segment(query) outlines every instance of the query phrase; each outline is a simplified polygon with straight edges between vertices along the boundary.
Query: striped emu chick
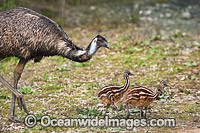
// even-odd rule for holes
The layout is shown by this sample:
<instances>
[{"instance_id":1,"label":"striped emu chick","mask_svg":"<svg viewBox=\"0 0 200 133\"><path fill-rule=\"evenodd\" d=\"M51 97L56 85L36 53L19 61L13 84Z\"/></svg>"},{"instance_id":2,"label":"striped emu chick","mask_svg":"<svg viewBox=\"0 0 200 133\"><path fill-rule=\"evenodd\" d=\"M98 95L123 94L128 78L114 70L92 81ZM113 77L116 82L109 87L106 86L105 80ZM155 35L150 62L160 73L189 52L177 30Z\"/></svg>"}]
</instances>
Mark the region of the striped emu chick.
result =
<instances>
[{"instance_id":1,"label":"striped emu chick","mask_svg":"<svg viewBox=\"0 0 200 133\"><path fill-rule=\"evenodd\" d=\"M107 112L109 107L110 107L111 103L117 111L117 112L120 118L121 116L119 114L118 110L115 104L116 103L122 98L124 94L128 89L130 85L130 83L129 76L133 75L129 70L125 70L124 75L123 75L125 80L125 84L123 86L113 85L112 84L110 85L105 86L101 88L98 92L98 97L102 102L104 104L107 106L106 111L104 115L104 118Z\"/></svg>"},{"instance_id":2,"label":"striped emu chick","mask_svg":"<svg viewBox=\"0 0 200 133\"><path fill-rule=\"evenodd\" d=\"M168 87L168 84L164 81L158 81L160 82L160 86L158 88L156 92L153 92L151 89L144 86L137 86L129 89L125 95L125 101L127 108L127 118L128 118L130 114L128 106L128 104L132 105L134 107L138 107L140 110L140 118L144 117L143 116L143 111L141 110L145 109L144 119L145 118L146 118L147 109L150 104L155 100L156 100L161 93L163 93L164 88L165 86Z\"/></svg>"}]
</instances>

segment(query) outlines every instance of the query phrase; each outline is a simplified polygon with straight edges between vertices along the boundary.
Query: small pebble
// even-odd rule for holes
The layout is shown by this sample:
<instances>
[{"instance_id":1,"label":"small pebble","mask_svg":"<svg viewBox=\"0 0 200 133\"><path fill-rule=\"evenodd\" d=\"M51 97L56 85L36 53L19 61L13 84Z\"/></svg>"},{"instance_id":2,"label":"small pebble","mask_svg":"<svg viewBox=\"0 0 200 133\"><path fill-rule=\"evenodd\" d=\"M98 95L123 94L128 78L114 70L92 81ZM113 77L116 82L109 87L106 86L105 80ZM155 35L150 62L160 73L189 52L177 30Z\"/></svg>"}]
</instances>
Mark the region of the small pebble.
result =
<instances>
[{"instance_id":1,"label":"small pebble","mask_svg":"<svg viewBox=\"0 0 200 133\"><path fill-rule=\"evenodd\" d=\"M200 102L196 102L196 104L200 104Z\"/></svg>"},{"instance_id":2,"label":"small pebble","mask_svg":"<svg viewBox=\"0 0 200 133\"><path fill-rule=\"evenodd\" d=\"M188 19L189 19L191 15L190 14L189 12L185 12L182 14L183 18Z\"/></svg>"},{"instance_id":3,"label":"small pebble","mask_svg":"<svg viewBox=\"0 0 200 133\"><path fill-rule=\"evenodd\" d=\"M199 95L200 97L200 91L199 91L196 93L198 97Z\"/></svg>"},{"instance_id":4,"label":"small pebble","mask_svg":"<svg viewBox=\"0 0 200 133\"><path fill-rule=\"evenodd\" d=\"M149 15L153 12L151 10L147 10L145 13L147 15Z\"/></svg>"},{"instance_id":5,"label":"small pebble","mask_svg":"<svg viewBox=\"0 0 200 133\"><path fill-rule=\"evenodd\" d=\"M175 112L173 113L179 113L179 111L176 107L173 111Z\"/></svg>"},{"instance_id":6,"label":"small pebble","mask_svg":"<svg viewBox=\"0 0 200 133\"><path fill-rule=\"evenodd\" d=\"M97 107L104 107L104 104L97 104Z\"/></svg>"},{"instance_id":7,"label":"small pebble","mask_svg":"<svg viewBox=\"0 0 200 133\"><path fill-rule=\"evenodd\" d=\"M180 79L181 81L185 80L185 77L183 77Z\"/></svg>"}]
</instances>

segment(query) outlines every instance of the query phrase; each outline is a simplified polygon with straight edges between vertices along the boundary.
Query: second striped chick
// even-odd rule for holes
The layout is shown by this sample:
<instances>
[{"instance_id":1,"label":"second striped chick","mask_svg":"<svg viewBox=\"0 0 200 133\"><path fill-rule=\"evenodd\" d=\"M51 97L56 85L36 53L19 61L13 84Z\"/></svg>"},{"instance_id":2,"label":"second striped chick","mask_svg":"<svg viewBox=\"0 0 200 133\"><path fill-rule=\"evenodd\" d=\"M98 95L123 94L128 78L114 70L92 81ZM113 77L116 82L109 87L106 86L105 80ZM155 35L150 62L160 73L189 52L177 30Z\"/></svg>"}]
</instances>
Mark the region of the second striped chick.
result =
<instances>
[{"instance_id":1,"label":"second striped chick","mask_svg":"<svg viewBox=\"0 0 200 133\"><path fill-rule=\"evenodd\" d=\"M145 113L144 116L146 119L147 108L153 101L157 99L160 94L163 93L164 87L168 87L169 85L164 81L158 81L160 82L160 86L158 88L156 92L153 92L151 89L144 86L136 86L132 88L129 89L125 95L125 100L124 98L127 108L127 118L128 118L130 114L129 110L128 105L129 104L134 107L138 107L140 110L140 118L143 117L143 111L141 110L145 109Z\"/></svg>"}]
</instances>

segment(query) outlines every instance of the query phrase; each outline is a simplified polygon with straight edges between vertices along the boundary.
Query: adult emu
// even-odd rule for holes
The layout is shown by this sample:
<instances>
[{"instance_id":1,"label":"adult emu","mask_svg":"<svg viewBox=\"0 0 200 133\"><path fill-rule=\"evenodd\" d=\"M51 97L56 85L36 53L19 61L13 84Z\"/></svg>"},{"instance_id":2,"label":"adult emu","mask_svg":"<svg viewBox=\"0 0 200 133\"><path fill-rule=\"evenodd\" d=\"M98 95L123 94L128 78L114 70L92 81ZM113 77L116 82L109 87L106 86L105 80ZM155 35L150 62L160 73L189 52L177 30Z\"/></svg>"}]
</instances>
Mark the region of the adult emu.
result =
<instances>
[{"instance_id":1,"label":"adult emu","mask_svg":"<svg viewBox=\"0 0 200 133\"><path fill-rule=\"evenodd\" d=\"M78 62L84 62L90 59L96 52L100 47L104 47L108 48L107 42L105 38L99 35L94 38L86 49L80 48L74 44L60 26L50 19L36 12L26 8L22 7L11 8L0 12L0 60L1 60L7 57L18 57L20 60L14 72L14 86L12 86L0 75L0 81L11 90L12 94L11 107L9 119L14 122L23 122L15 117L15 102L17 98L19 108L22 110L22 107L28 115L28 111L25 103L24 96L17 89L17 85L20 78L25 65L28 61L32 59L36 62L38 62L45 56L51 56L58 55L69 59Z\"/></svg>"}]
</instances>

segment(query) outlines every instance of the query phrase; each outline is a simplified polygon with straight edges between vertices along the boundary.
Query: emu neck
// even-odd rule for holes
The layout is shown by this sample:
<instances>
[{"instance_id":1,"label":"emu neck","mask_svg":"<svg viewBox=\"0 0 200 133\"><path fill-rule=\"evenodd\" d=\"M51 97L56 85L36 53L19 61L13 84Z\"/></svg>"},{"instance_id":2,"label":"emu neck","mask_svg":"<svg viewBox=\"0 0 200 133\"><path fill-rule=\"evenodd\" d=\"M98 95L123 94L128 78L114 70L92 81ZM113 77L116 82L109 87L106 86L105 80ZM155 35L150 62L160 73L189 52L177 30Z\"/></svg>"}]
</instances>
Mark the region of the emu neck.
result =
<instances>
[{"instance_id":1,"label":"emu neck","mask_svg":"<svg viewBox=\"0 0 200 133\"><path fill-rule=\"evenodd\" d=\"M161 93L158 91L156 91L153 97L154 99L158 98L158 97Z\"/></svg>"},{"instance_id":2,"label":"emu neck","mask_svg":"<svg viewBox=\"0 0 200 133\"><path fill-rule=\"evenodd\" d=\"M95 38L91 43L86 50L87 50L89 56L91 56L95 54L99 47L98 48L96 41L97 43L97 38Z\"/></svg>"},{"instance_id":3,"label":"emu neck","mask_svg":"<svg viewBox=\"0 0 200 133\"><path fill-rule=\"evenodd\" d=\"M61 52L63 57L64 57L77 62L85 62L87 61L95 54L99 47L96 44L96 39L94 39L89 45L86 49L84 49L80 48L73 44L69 44L68 46L63 42L62 41L59 45L61 48L62 52Z\"/></svg>"},{"instance_id":4,"label":"emu neck","mask_svg":"<svg viewBox=\"0 0 200 133\"><path fill-rule=\"evenodd\" d=\"M126 75L124 75L125 82L125 86L124 84L122 92L125 93L128 89L130 85L130 81L128 76Z\"/></svg>"},{"instance_id":5,"label":"emu neck","mask_svg":"<svg viewBox=\"0 0 200 133\"><path fill-rule=\"evenodd\" d=\"M154 95L154 98L158 98L159 95L160 97L161 91L160 93L159 89L162 90L163 90L164 87L160 85L159 87L158 85L158 88Z\"/></svg>"},{"instance_id":6,"label":"emu neck","mask_svg":"<svg viewBox=\"0 0 200 133\"><path fill-rule=\"evenodd\" d=\"M160 93L156 92L153 97L155 99L160 95L158 94Z\"/></svg>"}]
</instances>

